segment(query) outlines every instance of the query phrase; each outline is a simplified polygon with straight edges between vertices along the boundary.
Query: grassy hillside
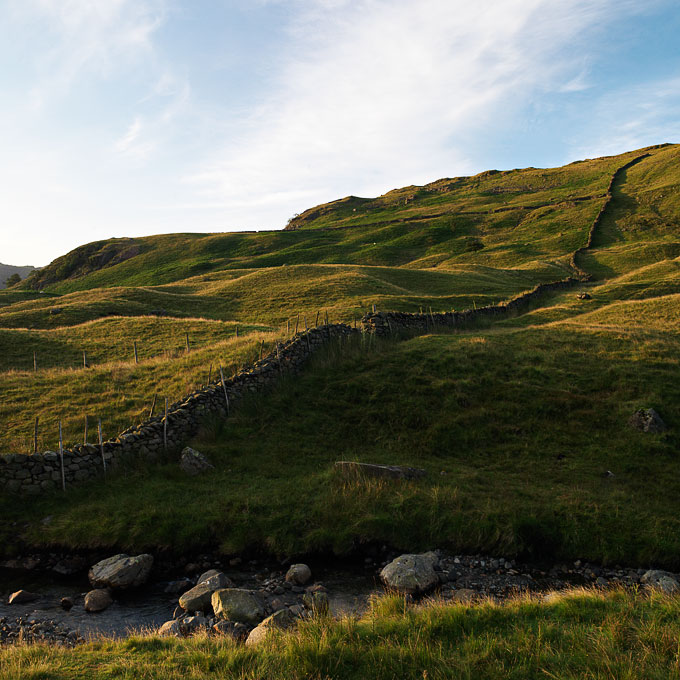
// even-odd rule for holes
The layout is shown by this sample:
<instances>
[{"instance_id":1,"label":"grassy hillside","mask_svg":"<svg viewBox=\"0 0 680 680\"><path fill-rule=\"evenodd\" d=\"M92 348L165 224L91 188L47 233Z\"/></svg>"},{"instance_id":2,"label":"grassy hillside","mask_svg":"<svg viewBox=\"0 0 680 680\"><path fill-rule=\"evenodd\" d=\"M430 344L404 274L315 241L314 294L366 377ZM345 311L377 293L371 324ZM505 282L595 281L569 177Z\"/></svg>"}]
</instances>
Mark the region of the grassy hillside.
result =
<instances>
[{"instance_id":1,"label":"grassy hillside","mask_svg":"<svg viewBox=\"0 0 680 680\"><path fill-rule=\"evenodd\" d=\"M170 464L138 469L125 477L33 501L27 510L0 496L0 512L26 527L11 539L41 546L149 548L168 545L180 551L211 542L232 553L252 547L284 555L311 550L349 551L358 541L378 540L407 548L442 546L461 549L680 567L676 500L680 495L675 469L680 405L679 264L678 145L645 149L646 157L618 177L608 209L580 263L593 278L577 289L547 294L527 314L461 330L396 341L364 340L317 358L305 375L240 408L227 424L209 424L195 445L208 453L218 469L210 476L187 480ZM382 310L462 309L510 298L537 284L573 276L571 253L585 244L615 170L643 154L639 151L555 168L492 172L394 191L376 199L345 199L302 213L286 232L208 235L180 234L96 243L75 250L34 275L21 289L0 292L1 447L28 451L34 415L45 419L45 446L53 446L56 418L64 419L70 440L79 439L85 413L104 416L108 434L143 416L155 394L177 397L204 382L210 362L234 366L256 353L259 342L286 336L286 322L315 324L317 313L350 322L375 304ZM336 476L331 464L340 458L422 466L430 473L421 483L351 485ZM636 408L656 407L671 429L660 436L632 431L627 421ZM131 341L138 339L142 362L131 364ZM188 355L182 350L188 332L195 348ZM31 371L34 350L41 357L37 374ZM81 369L83 349L94 367ZM39 521L48 513L56 519L47 527ZM211 499L196 508L195 498Z\"/></svg>"}]
</instances>

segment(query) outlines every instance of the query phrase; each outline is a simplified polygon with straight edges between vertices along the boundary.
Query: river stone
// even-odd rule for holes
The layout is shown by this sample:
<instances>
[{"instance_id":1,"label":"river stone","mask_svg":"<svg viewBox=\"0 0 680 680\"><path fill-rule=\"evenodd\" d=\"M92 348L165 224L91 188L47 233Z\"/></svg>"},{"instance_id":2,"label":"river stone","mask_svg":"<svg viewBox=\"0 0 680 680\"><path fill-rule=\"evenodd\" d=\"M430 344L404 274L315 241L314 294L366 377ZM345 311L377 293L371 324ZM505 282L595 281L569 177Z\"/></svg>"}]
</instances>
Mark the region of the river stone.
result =
<instances>
[{"instance_id":1,"label":"river stone","mask_svg":"<svg viewBox=\"0 0 680 680\"><path fill-rule=\"evenodd\" d=\"M171 620L164 623L158 630L158 635L163 636L174 636L181 637L182 633L181 622L177 620Z\"/></svg>"},{"instance_id":2,"label":"river stone","mask_svg":"<svg viewBox=\"0 0 680 680\"><path fill-rule=\"evenodd\" d=\"M285 577L285 581L298 585L303 585L309 581L311 577L311 569L305 564L293 564L288 570Z\"/></svg>"},{"instance_id":3,"label":"river stone","mask_svg":"<svg viewBox=\"0 0 680 680\"><path fill-rule=\"evenodd\" d=\"M249 628L244 624L237 622L223 620L216 623L211 627L213 631L218 634L232 637L235 640L240 642L246 639L249 634Z\"/></svg>"},{"instance_id":4,"label":"river stone","mask_svg":"<svg viewBox=\"0 0 680 680\"><path fill-rule=\"evenodd\" d=\"M212 595L212 605L215 615L219 618L251 625L256 625L264 618L265 612L263 604L256 592L243 589L228 588L215 591Z\"/></svg>"},{"instance_id":5,"label":"river stone","mask_svg":"<svg viewBox=\"0 0 680 680\"><path fill-rule=\"evenodd\" d=\"M629 420L629 424L640 431L651 433L659 433L663 432L667 429L665 424L658 413L652 408L647 409L640 409L634 413Z\"/></svg>"},{"instance_id":6,"label":"river stone","mask_svg":"<svg viewBox=\"0 0 680 680\"><path fill-rule=\"evenodd\" d=\"M84 607L87 612L93 613L105 610L109 606L111 605L113 601L110 592L106 589L94 589L86 594L84 602Z\"/></svg>"},{"instance_id":7,"label":"river stone","mask_svg":"<svg viewBox=\"0 0 680 680\"><path fill-rule=\"evenodd\" d=\"M23 604L33 602L37 600L41 597L39 594L30 592L22 589L11 594L8 600L8 604Z\"/></svg>"},{"instance_id":8,"label":"river stone","mask_svg":"<svg viewBox=\"0 0 680 680\"><path fill-rule=\"evenodd\" d=\"M435 553L426 553L424 554L405 554L398 557L382 569L380 576L387 587L406 594L417 594L425 592L439 583L439 578L433 567L439 562Z\"/></svg>"},{"instance_id":9,"label":"river stone","mask_svg":"<svg viewBox=\"0 0 680 680\"><path fill-rule=\"evenodd\" d=\"M211 606L211 599L214 592L220 589L227 588L233 588L233 584L228 577L221 572L217 572L205 580L200 582L195 586L183 594L179 599L179 605L186 611L207 611Z\"/></svg>"},{"instance_id":10,"label":"river stone","mask_svg":"<svg viewBox=\"0 0 680 680\"><path fill-rule=\"evenodd\" d=\"M121 589L139 586L147 581L153 562L153 557L149 554L143 554L136 556L129 556L125 554L119 554L101 561L91 567L88 573L88 577L93 587L98 588L108 587Z\"/></svg>"},{"instance_id":11,"label":"river stone","mask_svg":"<svg viewBox=\"0 0 680 680\"><path fill-rule=\"evenodd\" d=\"M286 629L291 627L295 621L294 617L288 609L281 609L265 619L251 631L246 641L246 646L253 646L259 644L272 629Z\"/></svg>"},{"instance_id":12,"label":"river stone","mask_svg":"<svg viewBox=\"0 0 680 680\"><path fill-rule=\"evenodd\" d=\"M660 570L649 570L641 577L640 582L652 588L658 589L666 593L671 594L680 590L680 584L675 576L668 572Z\"/></svg>"},{"instance_id":13,"label":"river stone","mask_svg":"<svg viewBox=\"0 0 680 680\"><path fill-rule=\"evenodd\" d=\"M198 475L214 468L205 455L190 447L185 447L182 451L180 461L180 469L190 476Z\"/></svg>"}]
</instances>

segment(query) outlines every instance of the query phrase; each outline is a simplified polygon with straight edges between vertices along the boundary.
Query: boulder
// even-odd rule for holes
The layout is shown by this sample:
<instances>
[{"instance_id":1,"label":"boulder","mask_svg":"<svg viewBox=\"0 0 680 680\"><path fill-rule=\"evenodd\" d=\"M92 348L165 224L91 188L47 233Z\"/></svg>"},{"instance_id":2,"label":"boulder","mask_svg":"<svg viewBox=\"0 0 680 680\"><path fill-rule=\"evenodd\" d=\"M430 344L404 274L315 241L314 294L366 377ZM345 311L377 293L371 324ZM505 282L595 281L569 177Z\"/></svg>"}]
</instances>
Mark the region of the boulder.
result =
<instances>
[{"instance_id":1,"label":"boulder","mask_svg":"<svg viewBox=\"0 0 680 680\"><path fill-rule=\"evenodd\" d=\"M302 599L304 606L316 615L324 615L328 613L329 609L329 601L326 589L321 585L308 588Z\"/></svg>"},{"instance_id":2,"label":"boulder","mask_svg":"<svg viewBox=\"0 0 680 680\"><path fill-rule=\"evenodd\" d=\"M22 589L11 594L8 600L8 604L21 604L33 602L37 600L41 597L39 594L30 592Z\"/></svg>"},{"instance_id":3,"label":"boulder","mask_svg":"<svg viewBox=\"0 0 680 680\"><path fill-rule=\"evenodd\" d=\"M383 568L380 574L381 578L387 587L395 590L401 593L414 595L426 592L439 583L439 578L434 568L438 561L436 554L431 553L423 554L405 554L398 557Z\"/></svg>"},{"instance_id":4,"label":"boulder","mask_svg":"<svg viewBox=\"0 0 680 680\"><path fill-rule=\"evenodd\" d=\"M426 476L427 472L423 469L401 466L363 463L344 461L339 461L334 464L342 475L348 478L355 478L363 476L392 479L418 479Z\"/></svg>"},{"instance_id":5,"label":"boulder","mask_svg":"<svg viewBox=\"0 0 680 680\"><path fill-rule=\"evenodd\" d=\"M90 582L94 588L103 588L107 587L122 589L139 586L147 581L153 562L153 557L149 554L143 554L136 556L129 556L125 554L119 554L101 561L90 568L88 575Z\"/></svg>"},{"instance_id":6,"label":"boulder","mask_svg":"<svg viewBox=\"0 0 680 680\"><path fill-rule=\"evenodd\" d=\"M186 611L194 612L197 611L207 611L210 609L212 596L215 591L225 588L233 588L233 584L228 577L221 572L217 572L202 582L200 579L197 585L184 593L179 599L179 605Z\"/></svg>"},{"instance_id":7,"label":"boulder","mask_svg":"<svg viewBox=\"0 0 680 680\"><path fill-rule=\"evenodd\" d=\"M112 604L113 600L108 589L94 589L86 594L84 603L84 607L87 612L93 613L103 611Z\"/></svg>"},{"instance_id":8,"label":"boulder","mask_svg":"<svg viewBox=\"0 0 680 680\"><path fill-rule=\"evenodd\" d=\"M311 579L311 569L305 564L293 564L288 570L285 577L285 580L296 585L304 585Z\"/></svg>"},{"instance_id":9,"label":"boulder","mask_svg":"<svg viewBox=\"0 0 680 680\"><path fill-rule=\"evenodd\" d=\"M64 610L69 611L74 605L73 599L71 597L65 596L67 597L62 597L60 601L60 605Z\"/></svg>"},{"instance_id":10,"label":"boulder","mask_svg":"<svg viewBox=\"0 0 680 680\"><path fill-rule=\"evenodd\" d=\"M248 636L250 631L247 625L237 622L222 620L213 625L212 629L216 634L228 636L232 637L235 641L244 641Z\"/></svg>"},{"instance_id":11,"label":"boulder","mask_svg":"<svg viewBox=\"0 0 680 680\"><path fill-rule=\"evenodd\" d=\"M191 476L197 475L213 469L215 468L209 461L207 457L203 454L190 447L186 447L181 451L180 463L180 467L182 471Z\"/></svg>"},{"instance_id":12,"label":"boulder","mask_svg":"<svg viewBox=\"0 0 680 680\"><path fill-rule=\"evenodd\" d=\"M294 625L295 619L288 609L281 609L265 619L251 631L245 643L247 647L259 644L267 635L272 629L287 629Z\"/></svg>"},{"instance_id":13,"label":"boulder","mask_svg":"<svg viewBox=\"0 0 680 680\"><path fill-rule=\"evenodd\" d=\"M644 432L653 433L659 433L664 432L667 428L660 416L652 407L648 409L640 409L633 414L629 420L629 424L636 429Z\"/></svg>"},{"instance_id":14,"label":"boulder","mask_svg":"<svg viewBox=\"0 0 680 680\"><path fill-rule=\"evenodd\" d=\"M185 634L192 634L208 628L209 624L209 620L205 617L201 616L189 616L180 620L181 628Z\"/></svg>"},{"instance_id":15,"label":"boulder","mask_svg":"<svg viewBox=\"0 0 680 680\"><path fill-rule=\"evenodd\" d=\"M158 631L158 635L163 636L172 636L181 637L182 633L181 622L177 620L171 620L166 622L160 627Z\"/></svg>"},{"instance_id":16,"label":"boulder","mask_svg":"<svg viewBox=\"0 0 680 680\"><path fill-rule=\"evenodd\" d=\"M641 583L655 589L657 589L669 594L677 592L680 588L680 584L674 574L660 570L648 570L640 579Z\"/></svg>"},{"instance_id":17,"label":"boulder","mask_svg":"<svg viewBox=\"0 0 680 680\"><path fill-rule=\"evenodd\" d=\"M213 593L211 602L215 615L221 619L252 625L256 625L265 617L265 610L262 600L255 591L233 588L219 589Z\"/></svg>"}]
</instances>

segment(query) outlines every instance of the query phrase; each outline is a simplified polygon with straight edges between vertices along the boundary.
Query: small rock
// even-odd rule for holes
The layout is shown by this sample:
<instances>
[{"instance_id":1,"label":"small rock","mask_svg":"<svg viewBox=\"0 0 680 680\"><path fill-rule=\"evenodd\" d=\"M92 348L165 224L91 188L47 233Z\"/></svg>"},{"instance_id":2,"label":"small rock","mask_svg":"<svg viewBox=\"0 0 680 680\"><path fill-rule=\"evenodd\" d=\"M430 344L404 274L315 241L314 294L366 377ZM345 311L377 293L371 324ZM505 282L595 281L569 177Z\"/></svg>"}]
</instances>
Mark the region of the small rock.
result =
<instances>
[{"instance_id":1,"label":"small rock","mask_svg":"<svg viewBox=\"0 0 680 680\"><path fill-rule=\"evenodd\" d=\"M580 300L588 300L592 299L592 296L589 294L584 292L577 294L577 298Z\"/></svg>"},{"instance_id":2,"label":"small rock","mask_svg":"<svg viewBox=\"0 0 680 680\"><path fill-rule=\"evenodd\" d=\"M311 569L305 564L293 564L288 570L285 577L287 582L297 585L304 585L311 579Z\"/></svg>"},{"instance_id":3,"label":"small rock","mask_svg":"<svg viewBox=\"0 0 680 680\"><path fill-rule=\"evenodd\" d=\"M158 635L163 636L171 636L182 637L182 630L181 626L180 621L176 620L171 620L166 622L160 627L158 631Z\"/></svg>"},{"instance_id":4,"label":"small rock","mask_svg":"<svg viewBox=\"0 0 680 680\"><path fill-rule=\"evenodd\" d=\"M406 594L419 594L431 589L439 583L439 578L433 566L439 561L437 557L433 552L424 554L409 554L401 555L384 567L380 573L381 578L387 587Z\"/></svg>"},{"instance_id":5,"label":"small rock","mask_svg":"<svg viewBox=\"0 0 680 680\"><path fill-rule=\"evenodd\" d=\"M15 592L10 595L8 600L8 604L23 604L33 602L40 599L41 595L24 590L20 590Z\"/></svg>"},{"instance_id":6,"label":"small rock","mask_svg":"<svg viewBox=\"0 0 680 680\"><path fill-rule=\"evenodd\" d=\"M308 590L303 596L303 603L314 615L324 615L328 613L329 609L329 601L327 593L324 588L323 590Z\"/></svg>"},{"instance_id":7,"label":"small rock","mask_svg":"<svg viewBox=\"0 0 680 680\"><path fill-rule=\"evenodd\" d=\"M84 607L87 612L93 613L105 610L109 606L112 604L113 600L110 593L107 589L94 589L86 594L85 598Z\"/></svg>"},{"instance_id":8,"label":"small rock","mask_svg":"<svg viewBox=\"0 0 680 680\"><path fill-rule=\"evenodd\" d=\"M209 461L207 457L203 454L190 447L185 447L182 451L180 461L180 469L187 474L191 476L197 475L213 469L215 468Z\"/></svg>"},{"instance_id":9,"label":"small rock","mask_svg":"<svg viewBox=\"0 0 680 680\"><path fill-rule=\"evenodd\" d=\"M251 631L246 641L246 646L253 646L259 644L272 629L286 629L294 625L294 617L286 608L276 612L264 620L255 628Z\"/></svg>"},{"instance_id":10,"label":"small rock","mask_svg":"<svg viewBox=\"0 0 680 680\"><path fill-rule=\"evenodd\" d=\"M182 630L185 634L192 634L208 627L209 623L207 618L203 616L188 616L181 620L180 623Z\"/></svg>"},{"instance_id":11,"label":"small rock","mask_svg":"<svg viewBox=\"0 0 680 680\"><path fill-rule=\"evenodd\" d=\"M213 631L218 634L232 637L235 641L244 641L248 636L250 631L247 626L239 622L220 620L211 627Z\"/></svg>"},{"instance_id":12,"label":"small rock","mask_svg":"<svg viewBox=\"0 0 680 680\"><path fill-rule=\"evenodd\" d=\"M60 605L64 610L69 611L74 605L72 598L68 597L63 597L60 601Z\"/></svg>"},{"instance_id":13,"label":"small rock","mask_svg":"<svg viewBox=\"0 0 680 680\"><path fill-rule=\"evenodd\" d=\"M634 413L629 420L629 424L636 429L644 432L653 433L659 433L664 432L667 428L660 416L652 407L648 409L640 409Z\"/></svg>"},{"instance_id":14,"label":"small rock","mask_svg":"<svg viewBox=\"0 0 680 680\"><path fill-rule=\"evenodd\" d=\"M670 594L680 590L680 584L675 576L669 572L658 570L649 570L641 577L640 582L652 588L661 590L666 593Z\"/></svg>"},{"instance_id":15,"label":"small rock","mask_svg":"<svg viewBox=\"0 0 680 680\"><path fill-rule=\"evenodd\" d=\"M221 572L216 572L205 580L200 582L194 587L182 594L179 600L179 605L187 611L207 611L211 606L211 601L213 593L222 588L233 588L233 584L227 576Z\"/></svg>"}]
</instances>

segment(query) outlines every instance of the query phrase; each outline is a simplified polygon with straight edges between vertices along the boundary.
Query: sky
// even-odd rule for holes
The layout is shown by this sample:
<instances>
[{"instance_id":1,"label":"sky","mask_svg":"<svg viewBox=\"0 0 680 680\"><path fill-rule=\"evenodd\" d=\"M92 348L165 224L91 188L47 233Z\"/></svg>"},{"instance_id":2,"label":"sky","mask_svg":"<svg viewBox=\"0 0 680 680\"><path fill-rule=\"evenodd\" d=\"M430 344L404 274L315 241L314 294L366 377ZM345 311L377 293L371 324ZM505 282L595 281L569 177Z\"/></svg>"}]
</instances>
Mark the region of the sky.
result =
<instances>
[{"instance_id":1,"label":"sky","mask_svg":"<svg viewBox=\"0 0 680 680\"><path fill-rule=\"evenodd\" d=\"M680 141L680 5L674 0L217 0L0 0L0 263L41 266L81 244L106 238L176 232L216 232L283 228L290 217L310 207L348 195L377 196L394 188L494 169L558 166L579 159L615 154L653 144Z\"/></svg>"}]
</instances>

